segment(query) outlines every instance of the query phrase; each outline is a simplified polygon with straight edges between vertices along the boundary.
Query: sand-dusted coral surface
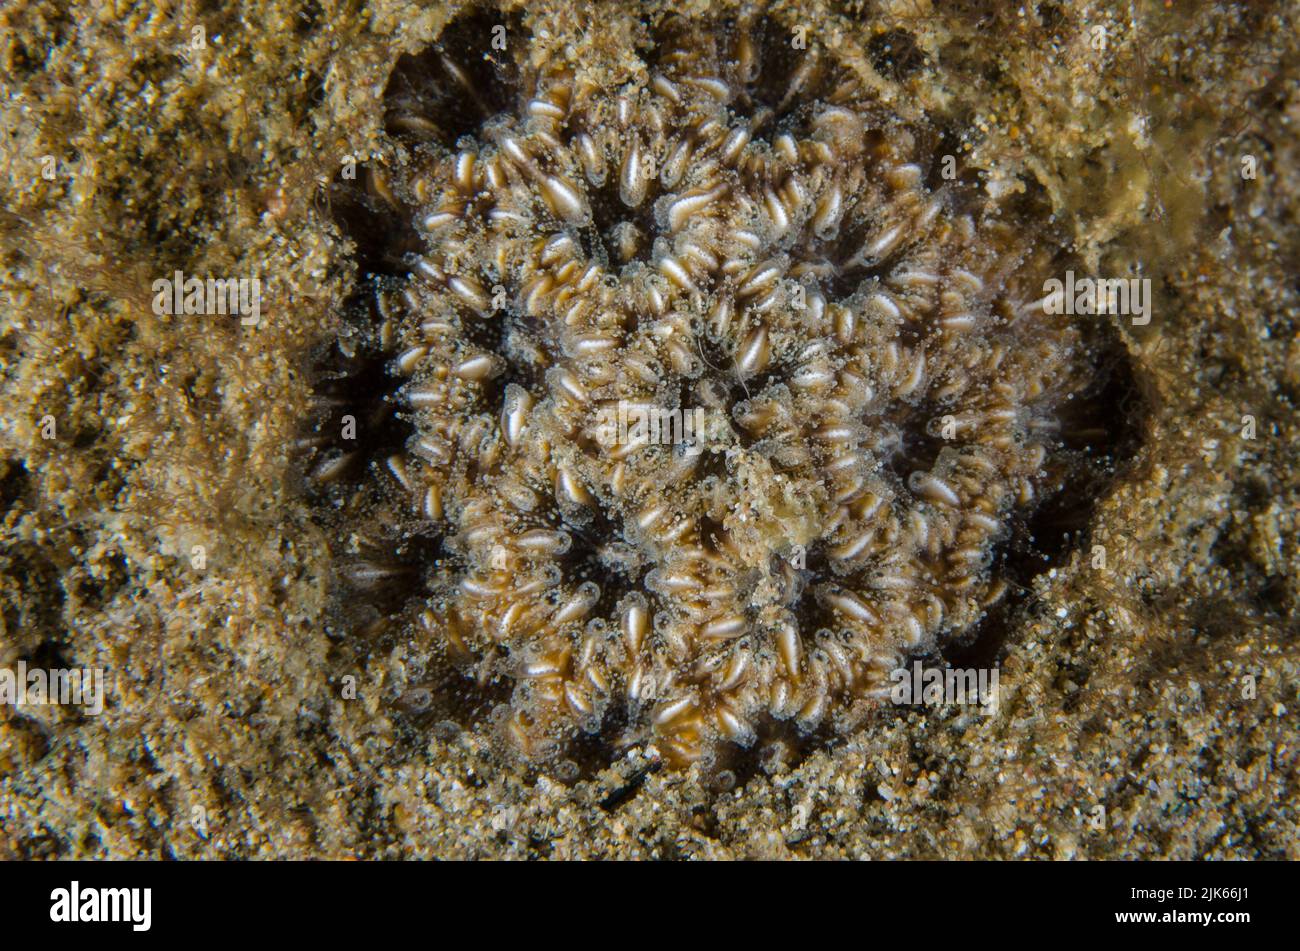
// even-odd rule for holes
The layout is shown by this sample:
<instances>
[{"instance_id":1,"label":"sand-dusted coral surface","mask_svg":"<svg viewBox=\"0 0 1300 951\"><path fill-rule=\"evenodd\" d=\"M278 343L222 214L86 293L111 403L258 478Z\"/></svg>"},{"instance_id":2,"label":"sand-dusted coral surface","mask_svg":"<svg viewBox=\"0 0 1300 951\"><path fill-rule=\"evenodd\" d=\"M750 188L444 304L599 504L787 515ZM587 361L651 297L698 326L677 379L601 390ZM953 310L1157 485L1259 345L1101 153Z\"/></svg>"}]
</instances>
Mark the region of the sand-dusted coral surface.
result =
<instances>
[{"instance_id":1,"label":"sand-dusted coral surface","mask_svg":"<svg viewBox=\"0 0 1300 951\"><path fill-rule=\"evenodd\" d=\"M0 855L7 857L1296 857L1298 498L1296 463L1300 25L1287 3L555 3L280 0L196 4L15 2L4 6L0 242L0 670L102 670L102 705L20 703L0 690ZM994 702L896 702L897 672L915 664L997 674ZM1125 292L1107 308L1079 282L1102 279Z\"/></svg>"}]
</instances>

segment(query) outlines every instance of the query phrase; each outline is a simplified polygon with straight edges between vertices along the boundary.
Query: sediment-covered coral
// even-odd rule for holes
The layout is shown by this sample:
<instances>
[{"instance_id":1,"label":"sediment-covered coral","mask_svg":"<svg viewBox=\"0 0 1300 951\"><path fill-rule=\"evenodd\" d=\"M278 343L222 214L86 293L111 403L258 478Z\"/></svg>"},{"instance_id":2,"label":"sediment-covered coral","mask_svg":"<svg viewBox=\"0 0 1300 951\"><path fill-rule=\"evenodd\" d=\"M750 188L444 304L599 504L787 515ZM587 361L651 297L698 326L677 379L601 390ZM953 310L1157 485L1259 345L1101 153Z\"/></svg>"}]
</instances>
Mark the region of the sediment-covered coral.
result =
<instances>
[{"instance_id":1,"label":"sediment-covered coral","mask_svg":"<svg viewBox=\"0 0 1300 951\"><path fill-rule=\"evenodd\" d=\"M671 16L654 26L641 61L603 71L559 59L536 64L513 26L506 50L493 43L493 17L463 22L426 53L402 59L389 87L387 127L403 159L369 181L394 222L386 253L405 257L410 279L376 297L399 405L414 433L382 466L443 543L437 557L414 568L428 585L412 621L483 682L504 677L514 688L503 731L529 756L547 756L579 733L615 728L624 738L650 737L675 764L706 757L721 742L747 744L776 719L807 729L855 723L887 691L887 673L908 656L958 639L1006 589L993 561L1020 516L1065 483L1072 454L1089 439L1077 422L1095 354L1085 332L1037 306L1048 256L1040 224L1003 214L975 189L955 181L934 131L898 119L866 80L873 73L852 50L827 51L792 25L755 14L704 22ZM361 588L395 570L363 559L351 568ZM347 461L325 457L316 474L332 479Z\"/></svg>"}]
</instances>

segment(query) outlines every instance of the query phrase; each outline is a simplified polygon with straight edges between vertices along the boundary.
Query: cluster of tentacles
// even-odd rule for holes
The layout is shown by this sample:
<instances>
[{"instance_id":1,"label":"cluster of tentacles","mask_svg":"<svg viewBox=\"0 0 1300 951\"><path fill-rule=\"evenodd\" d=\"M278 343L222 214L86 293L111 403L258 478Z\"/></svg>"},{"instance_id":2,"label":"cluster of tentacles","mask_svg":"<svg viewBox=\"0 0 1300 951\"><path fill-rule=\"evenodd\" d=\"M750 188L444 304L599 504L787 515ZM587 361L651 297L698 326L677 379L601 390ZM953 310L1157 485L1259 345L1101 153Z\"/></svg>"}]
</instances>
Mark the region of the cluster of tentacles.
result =
<instances>
[{"instance_id":1,"label":"cluster of tentacles","mask_svg":"<svg viewBox=\"0 0 1300 951\"><path fill-rule=\"evenodd\" d=\"M774 20L757 16L702 22L673 16L658 25L642 61L616 78L582 63L530 64L523 37L495 50L489 22L449 33L427 53L402 59L389 87L387 127L403 159L370 180L400 229L414 228L404 285L380 290L379 307L409 438L381 467L443 541L412 623L484 682L503 678L514 685L502 730L529 757L549 757L575 736L615 722L628 738L650 740L674 764L705 757L723 741L748 745L765 722L790 721L802 729L855 723L887 691L887 674L908 656L960 637L1005 589L993 568L995 550L1043 490L1060 485L1063 407L1089 384L1089 348L1077 329L1036 305L1044 275L1029 232L942 176L934 138L883 109L851 52L834 55ZM632 419L700 420L693 431L618 424ZM359 584L388 570L362 561L351 566ZM336 456L317 465L324 480L345 468Z\"/></svg>"}]
</instances>

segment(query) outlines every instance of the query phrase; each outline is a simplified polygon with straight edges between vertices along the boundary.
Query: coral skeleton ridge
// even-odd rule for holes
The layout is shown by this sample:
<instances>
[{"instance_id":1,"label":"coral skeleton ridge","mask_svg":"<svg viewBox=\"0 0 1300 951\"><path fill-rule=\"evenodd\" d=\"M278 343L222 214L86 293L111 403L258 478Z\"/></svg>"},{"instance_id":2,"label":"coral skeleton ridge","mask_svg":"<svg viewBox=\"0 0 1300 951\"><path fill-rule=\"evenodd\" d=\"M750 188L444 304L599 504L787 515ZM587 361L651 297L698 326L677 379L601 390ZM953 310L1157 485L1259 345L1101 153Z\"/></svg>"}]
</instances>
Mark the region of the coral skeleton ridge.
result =
<instances>
[{"instance_id":1,"label":"coral skeleton ridge","mask_svg":"<svg viewBox=\"0 0 1300 951\"><path fill-rule=\"evenodd\" d=\"M414 228L400 246L410 278L377 292L396 404L413 432L381 466L442 545L409 623L482 683L502 680L514 693L499 727L529 759L554 757L581 734L607 731L615 742L651 742L675 766L707 758L728 744L748 745L779 720L805 731L854 725L887 694L889 670L964 636L1005 590L994 555L1043 493L1061 488L1069 403L1089 386L1089 346L1078 326L1042 312L1043 253L1034 230L1000 213L979 190L942 177L935 134L898 118L862 78L862 68L765 16L696 21L672 15L654 27L640 63L611 84L575 63L530 64L525 42L513 34L508 51L491 50L488 30L448 31L429 52L402 58L389 86L387 130L403 157L370 181L392 220ZM628 415L663 414L664 427L617 426ZM386 569L360 564L353 579L363 587ZM685 440L666 420L696 420ZM331 479L340 466L322 463L316 475Z\"/></svg>"}]
</instances>

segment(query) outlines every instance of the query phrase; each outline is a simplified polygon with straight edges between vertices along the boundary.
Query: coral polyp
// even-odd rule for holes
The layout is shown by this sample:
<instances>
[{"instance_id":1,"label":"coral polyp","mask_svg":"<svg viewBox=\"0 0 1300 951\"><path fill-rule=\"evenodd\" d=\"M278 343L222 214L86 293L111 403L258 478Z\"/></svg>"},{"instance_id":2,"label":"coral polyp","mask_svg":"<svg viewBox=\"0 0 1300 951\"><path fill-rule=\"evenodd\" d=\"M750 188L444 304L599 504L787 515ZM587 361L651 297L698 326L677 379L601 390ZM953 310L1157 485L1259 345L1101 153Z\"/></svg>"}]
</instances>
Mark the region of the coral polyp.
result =
<instances>
[{"instance_id":1,"label":"coral polyp","mask_svg":"<svg viewBox=\"0 0 1300 951\"><path fill-rule=\"evenodd\" d=\"M1088 389L1094 353L1081 330L1042 312L1040 233L998 210L981 191L943 176L934 131L900 118L882 101L868 65L851 50L828 51L790 25L755 14L715 20L663 19L639 60L604 67L531 56L514 30L507 51L491 46L491 27L448 34L431 51L402 59L389 87L387 128L401 158L371 180L394 220L394 253L407 252L408 280L378 293L399 406L413 433L383 467L425 524L444 537L438 561L417 567L427 583L410 624L481 682L505 680L514 693L500 725L513 746L534 760L553 756L580 734L616 729L621 740L651 742L674 765L707 758L724 744L750 745L767 725L784 720L804 731L857 724L888 691L888 673L911 655L959 641L1006 589L994 556L1041 495L1065 483L1070 402Z\"/></svg>"}]
</instances>

